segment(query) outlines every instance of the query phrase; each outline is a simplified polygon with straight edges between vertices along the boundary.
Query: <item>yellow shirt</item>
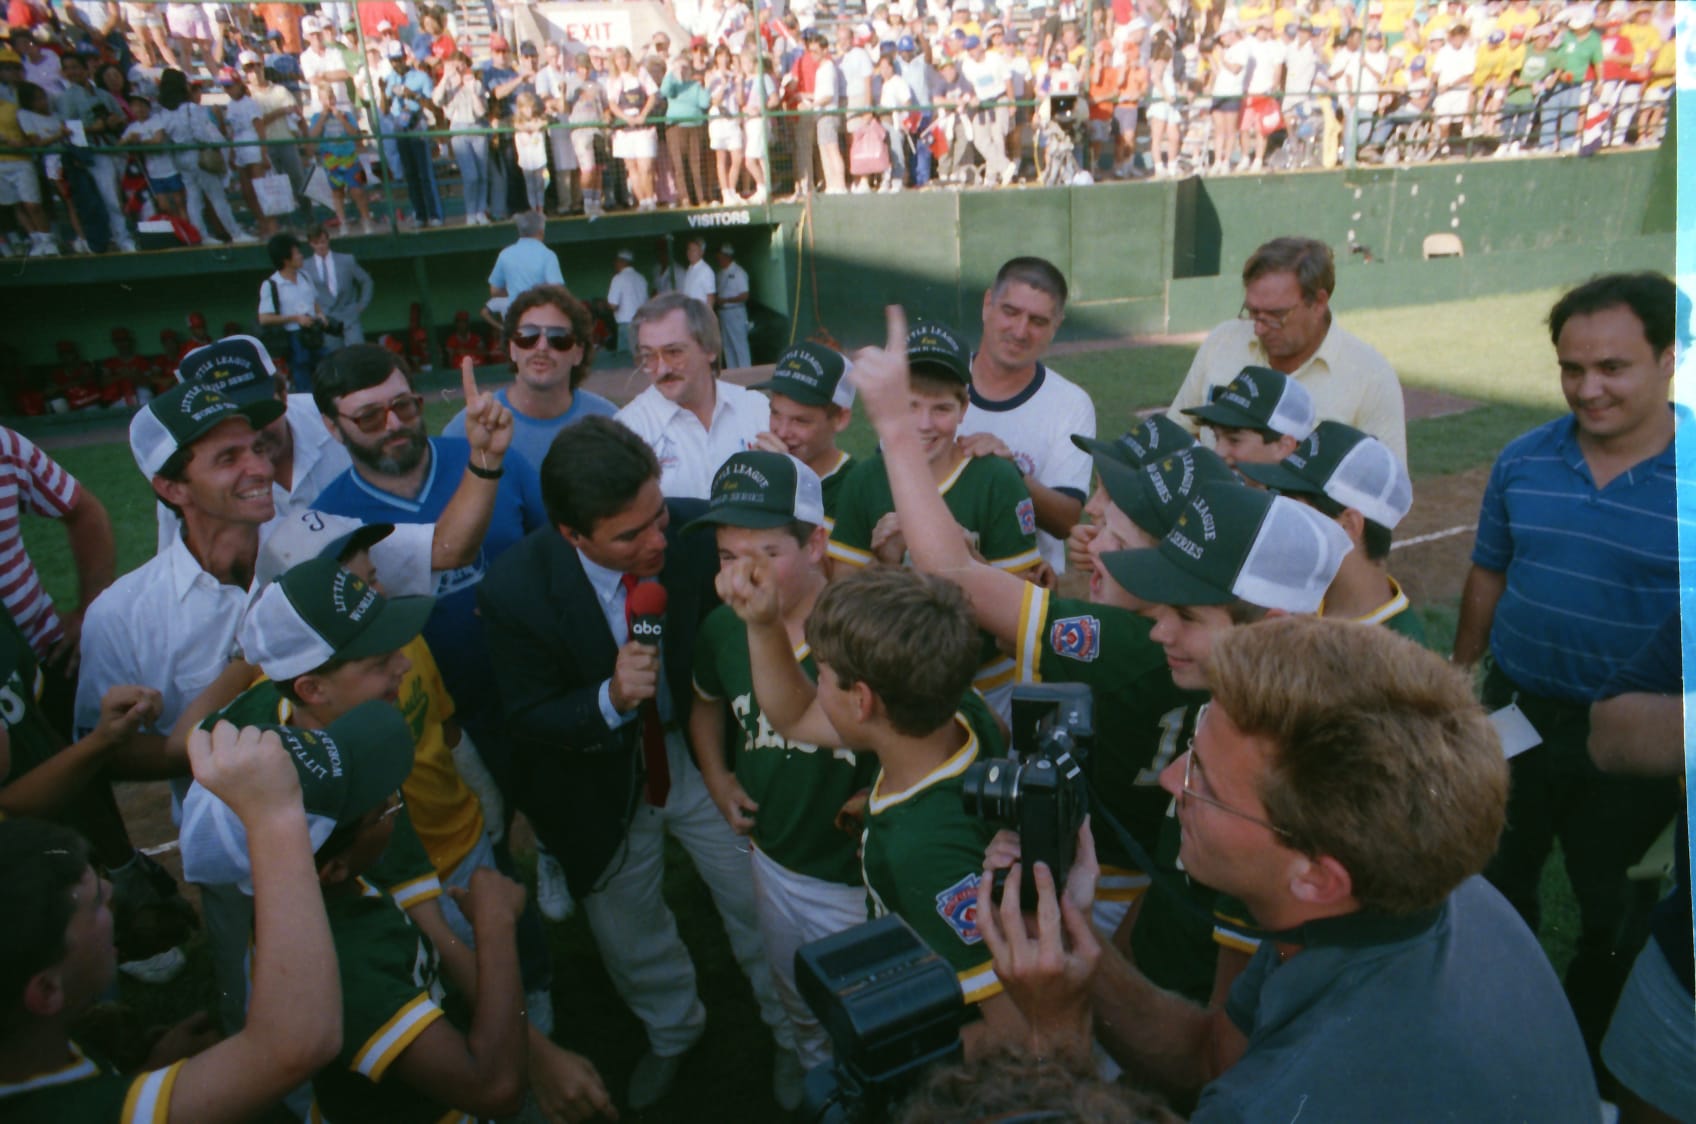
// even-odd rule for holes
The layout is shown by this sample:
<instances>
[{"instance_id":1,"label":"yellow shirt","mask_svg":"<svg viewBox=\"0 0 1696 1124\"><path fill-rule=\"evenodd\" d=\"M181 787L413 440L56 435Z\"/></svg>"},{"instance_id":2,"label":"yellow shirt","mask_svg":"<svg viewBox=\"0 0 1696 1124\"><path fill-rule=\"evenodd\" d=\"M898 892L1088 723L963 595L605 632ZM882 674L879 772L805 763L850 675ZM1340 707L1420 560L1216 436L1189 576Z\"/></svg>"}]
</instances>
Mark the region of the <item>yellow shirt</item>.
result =
<instances>
[{"instance_id":1,"label":"yellow shirt","mask_svg":"<svg viewBox=\"0 0 1696 1124\"><path fill-rule=\"evenodd\" d=\"M1283 3L1273 13L1273 28L1276 36L1281 41L1286 26L1293 22L1300 24L1301 14L1291 5Z\"/></svg>"},{"instance_id":2,"label":"yellow shirt","mask_svg":"<svg viewBox=\"0 0 1696 1124\"><path fill-rule=\"evenodd\" d=\"M1424 38L1428 42L1440 42L1445 35L1448 27L1455 22L1453 16L1446 10L1441 10L1432 15L1430 19L1426 21L1423 31Z\"/></svg>"},{"instance_id":3,"label":"yellow shirt","mask_svg":"<svg viewBox=\"0 0 1696 1124\"><path fill-rule=\"evenodd\" d=\"M1625 24L1620 30L1620 34L1632 42L1634 50L1633 67L1640 69L1658 52L1662 44L1661 35L1653 24L1638 24L1633 22Z\"/></svg>"},{"instance_id":4,"label":"yellow shirt","mask_svg":"<svg viewBox=\"0 0 1696 1124\"><path fill-rule=\"evenodd\" d=\"M1646 90L1659 90L1669 87L1673 84L1676 65L1676 44L1674 40L1668 39L1661 43L1656 51L1651 69L1652 77L1646 86Z\"/></svg>"},{"instance_id":5,"label":"yellow shirt","mask_svg":"<svg viewBox=\"0 0 1696 1124\"><path fill-rule=\"evenodd\" d=\"M18 121L18 105L11 101L0 101L0 147L23 147L29 144ZM26 162L31 158L21 154L0 154L0 161L13 162Z\"/></svg>"},{"instance_id":6,"label":"yellow shirt","mask_svg":"<svg viewBox=\"0 0 1696 1124\"><path fill-rule=\"evenodd\" d=\"M1237 7L1237 18L1239 26L1247 30L1254 22L1272 15L1273 6L1270 0L1246 0Z\"/></svg>"},{"instance_id":7,"label":"yellow shirt","mask_svg":"<svg viewBox=\"0 0 1696 1124\"><path fill-rule=\"evenodd\" d=\"M1379 27L1388 35L1402 33L1419 4L1419 0L1381 0L1382 10Z\"/></svg>"},{"instance_id":8,"label":"yellow shirt","mask_svg":"<svg viewBox=\"0 0 1696 1124\"><path fill-rule=\"evenodd\" d=\"M481 808L474 794L459 777L445 738L445 724L454 714L454 706L426 642L418 636L402 650L413 666L401 684L397 705L411 728L416 744L414 768L401 787L413 824L436 871L445 877L459 865L477 843L484 829Z\"/></svg>"},{"instance_id":9,"label":"yellow shirt","mask_svg":"<svg viewBox=\"0 0 1696 1124\"><path fill-rule=\"evenodd\" d=\"M1474 87L1481 88L1491 82L1504 81L1512 71L1506 66L1515 52L1505 44L1498 46L1492 46L1486 43L1476 48L1476 62L1473 83Z\"/></svg>"},{"instance_id":10,"label":"yellow shirt","mask_svg":"<svg viewBox=\"0 0 1696 1124\"><path fill-rule=\"evenodd\" d=\"M1528 6L1522 10L1510 7L1502 11L1495 19L1494 27L1510 34L1514 28L1523 26L1528 31L1541 22L1535 7Z\"/></svg>"}]
</instances>

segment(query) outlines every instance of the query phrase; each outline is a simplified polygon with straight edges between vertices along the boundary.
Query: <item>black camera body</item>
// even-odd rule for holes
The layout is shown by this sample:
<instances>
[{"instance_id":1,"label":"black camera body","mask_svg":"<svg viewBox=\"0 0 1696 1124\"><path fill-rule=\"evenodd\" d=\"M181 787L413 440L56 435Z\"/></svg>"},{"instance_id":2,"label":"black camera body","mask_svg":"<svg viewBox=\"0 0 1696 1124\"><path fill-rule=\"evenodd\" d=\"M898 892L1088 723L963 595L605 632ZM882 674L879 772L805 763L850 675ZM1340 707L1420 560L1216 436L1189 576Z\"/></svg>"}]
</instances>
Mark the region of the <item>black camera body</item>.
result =
<instances>
[{"instance_id":1,"label":"black camera body","mask_svg":"<svg viewBox=\"0 0 1696 1124\"><path fill-rule=\"evenodd\" d=\"M835 1057L835 1066L823 1065L808 1073L802 1119L834 1123L882 1120L928 1066L962 1059L959 1029L967 1013L956 972L899 916L889 915L802 946L795 952L794 965L798 992L829 1035Z\"/></svg>"},{"instance_id":2,"label":"black camera body","mask_svg":"<svg viewBox=\"0 0 1696 1124\"><path fill-rule=\"evenodd\" d=\"M1093 694L1085 684L1060 683L1015 686L1012 698L1012 748L1018 759L978 761L963 774L962 801L967 813L1013 829L1020 835L1022 874L1020 898L1022 911L1034 912L1037 906L1033 867L1038 862L1048 865L1058 889L1063 887L1076 856L1076 839L1089 808L1088 786L1081 765L1093 746ZM995 872L990 902L1000 904L1007 871Z\"/></svg>"}]
</instances>

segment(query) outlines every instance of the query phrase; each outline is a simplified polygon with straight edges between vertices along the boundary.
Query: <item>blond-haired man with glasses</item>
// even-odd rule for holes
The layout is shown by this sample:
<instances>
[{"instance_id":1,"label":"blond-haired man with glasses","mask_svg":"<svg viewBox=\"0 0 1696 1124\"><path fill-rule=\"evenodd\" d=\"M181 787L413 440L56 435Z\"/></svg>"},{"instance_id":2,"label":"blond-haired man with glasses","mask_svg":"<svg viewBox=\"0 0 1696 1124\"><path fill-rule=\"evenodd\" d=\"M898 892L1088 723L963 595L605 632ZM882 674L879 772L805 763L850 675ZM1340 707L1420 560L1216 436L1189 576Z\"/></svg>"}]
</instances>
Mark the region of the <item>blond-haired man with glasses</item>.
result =
<instances>
[{"instance_id":1,"label":"blond-haired man with glasses","mask_svg":"<svg viewBox=\"0 0 1696 1124\"><path fill-rule=\"evenodd\" d=\"M1335 323L1330 303L1336 280L1332 250L1320 240L1291 236L1274 239L1255 249L1243 267L1244 298L1237 318L1216 326L1202 343L1168 413L1193 433L1200 433L1196 421L1182 411L1207 405L1211 387L1227 385L1246 366L1270 367L1301 383L1313 398L1319 420L1338 420L1383 441L1405 465L1407 456L1403 394L1396 374L1382 354Z\"/></svg>"}]
</instances>

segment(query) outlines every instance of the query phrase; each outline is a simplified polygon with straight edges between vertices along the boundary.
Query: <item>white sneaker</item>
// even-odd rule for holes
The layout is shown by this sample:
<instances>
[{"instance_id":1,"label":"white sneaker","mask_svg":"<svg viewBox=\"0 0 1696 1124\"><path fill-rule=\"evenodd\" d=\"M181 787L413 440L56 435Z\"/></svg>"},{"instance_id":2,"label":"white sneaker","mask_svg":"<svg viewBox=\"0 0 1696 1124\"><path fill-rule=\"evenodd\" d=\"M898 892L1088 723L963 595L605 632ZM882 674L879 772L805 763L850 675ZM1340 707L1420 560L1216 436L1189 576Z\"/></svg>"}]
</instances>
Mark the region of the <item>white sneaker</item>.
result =
<instances>
[{"instance_id":1,"label":"white sneaker","mask_svg":"<svg viewBox=\"0 0 1696 1124\"><path fill-rule=\"evenodd\" d=\"M135 243L128 236L118 238L113 241L113 247L116 252L125 253L132 253L137 251Z\"/></svg>"},{"instance_id":2,"label":"white sneaker","mask_svg":"<svg viewBox=\"0 0 1696 1124\"><path fill-rule=\"evenodd\" d=\"M538 849L536 870L537 882L537 904L544 917L553 922L563 922L573 914L575 905L561 865L556 857L549 852Z\"/></svg>"},{"instance_id":3,"label":"white sneaker","mask_svg":"<svg viewBox=\"0 0 1696 1124\"><path fill-rule=\"evenodd\" d=\"M726 188L723 192L722 196L724 204L728 206L739 206L743 205L744 201L740 194L735 190Z\"/></svg>"},{"instance_id":4,"label":"white sneaker","mask_svg":"<svg viewBox=\"0 0 1696 1124\"><path fill-rule=\"evenodd\" d=\"M145 983L157 985L171 982L187 965L187 959L181 948L173 947L155 955L142 959L120 963L119 970L133 978Z\"/></svg>"},{"instance_id":5,"label":"white sneaker","mask_svg":"<svg viewBox=\"0 0 1696 1124\"><path fill-rule=\"evenodd\" d=\"M75 238L71 244L70 252L74 254L91 254L92 250L85 238Z\"/></svg>"},{"instance_id":6,"label":"white sneaker","mask_svg":"<svg viewBox=\"0 0 1696 1124\"><path fill-rule=\"evenodd\" d=\"M443 224L443 220L440 218L431 218L426 221L426 226L430 228L440 228Z\"/></svg>"},{"instance_id":7,"label":"white sneaker","mask_svg":"<svg viewBox=\"0 0 1696 1124\"><path fill-rule=\"evenodd\" d=\"M255 244L260 240L252 233L243 229L238 229L234 234L232 238L232 244Z\"/></svg>"},{"instance_id":8,"label":"white sneaker","mask_svg":"<svg viewBox=\"0 0 1696 1124\"><path fill-rule=\"evenodd\" d=\"M756 189L754 193L747 198L746 203L753 205L757 205L764 204L767 200L767 192L763 189Z\"/></svg>"},{"instance_id":9,"label":"white sneaker","mask_svg":"<svg viewBox=\"0 0 1696 1124\"><path fill-rule=\"evenodd\" d=\"M871 190L869 183L863 179L855 182L850 191L851 194L869 194Z\"/></svg>"}]
</instances>

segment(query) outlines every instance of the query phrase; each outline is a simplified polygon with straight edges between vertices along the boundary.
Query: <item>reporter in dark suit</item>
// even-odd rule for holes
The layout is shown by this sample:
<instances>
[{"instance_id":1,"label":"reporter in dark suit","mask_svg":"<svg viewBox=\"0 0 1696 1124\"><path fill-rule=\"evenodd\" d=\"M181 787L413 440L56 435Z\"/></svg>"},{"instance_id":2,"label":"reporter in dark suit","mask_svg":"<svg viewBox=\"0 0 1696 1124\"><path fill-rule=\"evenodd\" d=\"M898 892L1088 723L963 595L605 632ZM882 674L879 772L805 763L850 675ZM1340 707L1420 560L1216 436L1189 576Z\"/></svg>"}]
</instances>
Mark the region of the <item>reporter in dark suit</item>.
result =
<instances>
[{"instance_id":1,"label":"reporter in dark suit","mask_svg":"<svg viewBox=\"0 0 1696 1124\"><path fill-rule=\"evenodd\" d=\"M681 527L707 507L698 501L664 499L658 462L646 443L612 418L588 417L560 431L541 466L542 491L551 526L533 532L494 563L478 594L514 752L514 801L564 868L573 895L581 901L610 976L628 1006L647 1027L650 1050L633 1073L628 1103L639 1109L659 1101L674 1079L680 1059L704 1031L705 1011L696 991L694 968L661 892L666 830L683 844L713 895L731 942L782 1052L791 1049L788 1022L777 998L757 931L749 869L741 843L714 806L686 743L682 720L692 697L692 649L700 622L715 605L716 548L711 536L677 537ZM668 594L661 651L629 641L625 607L629 589L640 581L658 581Z\"/></svg>"},{"instance_id":2,"label":"reporter in dark suit","mask_svg":"<svg viewBox=\"0 0 1696 1124\"><path fill-rule=\"evenodd\" d=\"M340 324L344 330L339 334L327 333L329 348L333 350L366 340L360 318L374 297L374 281L349 253L332 252L327 228L316 224L307 233L311 253L301 270L311 281L318 295L318 303L329 321Z\"/></svg>"}]
</instances>

